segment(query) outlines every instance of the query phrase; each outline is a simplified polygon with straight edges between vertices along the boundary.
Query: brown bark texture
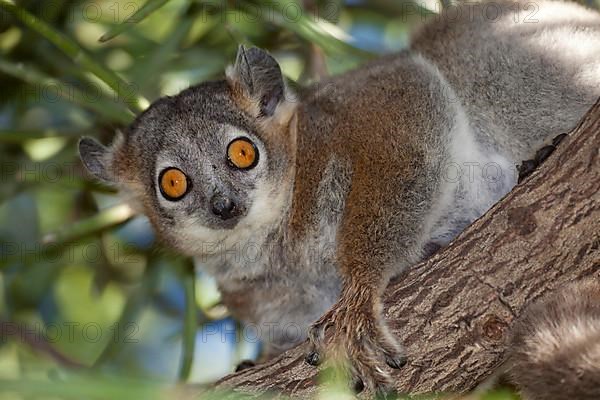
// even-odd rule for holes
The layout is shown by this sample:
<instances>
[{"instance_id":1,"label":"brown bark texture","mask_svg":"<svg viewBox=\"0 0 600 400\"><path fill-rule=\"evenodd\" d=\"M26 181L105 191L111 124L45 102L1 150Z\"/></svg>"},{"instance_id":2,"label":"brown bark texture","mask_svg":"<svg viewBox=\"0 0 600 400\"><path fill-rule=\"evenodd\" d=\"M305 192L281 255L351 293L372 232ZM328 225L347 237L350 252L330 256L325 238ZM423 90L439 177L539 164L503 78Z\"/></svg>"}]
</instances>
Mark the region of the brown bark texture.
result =
<instances>
[{"instance_id":1,"label":"brown bark texture","mask_svg":"<svg viewBox=\"0 0 600 400\"><path fill-rule=\"evenodd\" d=\"M437 392L467 392L490 376L502 362L511 323L529 302L567 282L590 276L600 276L600 99L553 154L528 178L447 246L429 259L411 268L391 283L386 292L385 315L393 331L405 346L409 359L408 365L393 373L398 392L415 394ZM301 345L268 362L226 377L217 382L216 388L260 395L268 391L304 398L317 394L317 369L304 363L305 346Z\"/></svg>"}]
</instances>

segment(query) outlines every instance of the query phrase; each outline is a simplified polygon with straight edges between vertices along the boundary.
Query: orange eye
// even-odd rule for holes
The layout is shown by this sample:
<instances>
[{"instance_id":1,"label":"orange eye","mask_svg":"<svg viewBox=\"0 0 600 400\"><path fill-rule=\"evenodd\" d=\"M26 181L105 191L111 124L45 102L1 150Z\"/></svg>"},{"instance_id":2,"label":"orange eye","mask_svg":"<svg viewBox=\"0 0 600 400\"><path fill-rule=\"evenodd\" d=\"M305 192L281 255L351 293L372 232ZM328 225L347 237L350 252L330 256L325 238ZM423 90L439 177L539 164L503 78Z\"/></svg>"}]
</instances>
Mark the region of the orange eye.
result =
<instances>
[{"instance_id":1,"label":"orange eye","mask_svg":"<svg viewBox=\"0 0 600 400\"><path fill-rule=\"evenodd\" d=\"M159 179L160 190L165 198L172 201L181 199L188 191L188 184L186 175L180 170L176 168L167 168L161 172Z\"/></svg>"},{"instance_id":2,"label":"orange eye","mask_svg":"<svg viewBox=\"0 0 600 400\"><path fill-rule=\"evenodd\" d=\"M235 139L229 143L227 150L228 161L234 166L240 169L252 169L258 162L258 150L254 144L248 139L243 137Z\"/></svg>"}]
</instances>

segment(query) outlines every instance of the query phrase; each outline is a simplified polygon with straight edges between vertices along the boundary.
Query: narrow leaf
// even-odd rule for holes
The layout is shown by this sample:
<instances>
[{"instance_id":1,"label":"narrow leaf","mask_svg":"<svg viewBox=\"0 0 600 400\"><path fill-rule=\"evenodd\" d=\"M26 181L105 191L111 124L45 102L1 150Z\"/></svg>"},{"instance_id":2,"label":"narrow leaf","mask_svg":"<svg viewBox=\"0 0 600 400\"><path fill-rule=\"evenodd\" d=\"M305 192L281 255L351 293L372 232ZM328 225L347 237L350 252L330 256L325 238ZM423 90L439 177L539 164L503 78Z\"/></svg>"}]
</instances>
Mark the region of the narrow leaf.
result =
<instances>
[{"instance_id":1,"label":"narrow leaf","mask_svg":"<svg viewBox=\"0 0 600 400\"><path fill-rule=\"evenodd\" d=\"M16 64L0 59L0 72L10 75L32 85L41 92L47 90L59 96L64 99L82 107L93 111L112 121L124 124L129 124L133 119L134 115L125 108L121 106L117 103L95 95L90 96L82 91L63 82L47 75L30 66L20 63ZM58 89L52 92L52 88Z\"/></svg>"},{"instance_id":2,"label":"narrow leaf","mask_svg":"<svg viewBox=\"0 0 600 400\"><path fill-rule=\"evenodd\" d=\"M142 111L149 102L138 94L132 94L131 85L126 82L112 71L104 67L96 61L79 46L73 39L69 38L42 20L41 20L26 10L11 3L7 0L0 0L0 7L8 11L30 28L51 42L67 55L71 57L74 62L93 74L110 87L120 99L127 103L131 110L137 113Z\"/></svg>"},{"instance_id":3,"label":"narrow leaf","mask_svg":"<svg viewBox=\"0 0 600 400\"><path fill-rule=\"evenodd\" d=\"M353 38L343 31L336 25L324 19L313 16L309 16L303 12L292 17L285 15L286 10L285 3L273 2L269 2L262 6L257 6L246 1L241 0L239 3L240 9L256 18L264 18L264 16L274 16L273 20L268 21L281 26L295 33L307 42L315 44L330 54L345 52L352 53L365 58L372 58L375 54L365 50L356 47L352 44Z\"/></svg>"},{"instance_id":4,"label":"narrow leaf","mask_svg":"<svg viewBox=\"0 0 600 400\"><path fill-rule=\"evenodd\" d=\"M38 139L54 137L76 138L84 134L80 130L48 128L49 129L31 130L7 129L0 129L0 143L9 143L18 144L31 139Z\"/></svg>"},{"instance_id":5,"label":"narrow leaf","mask_svg":"<svg viewBox=\"0 0 600 400\"><path fill-rule=\"evenodd\" d=\"M70 242L92 235L96 233L110 228L123 223L133 217L134 212L128 204L120 204L101 211L92 217L79 221L60 230L46 235L42 240L42 245L58 245Z\"/></svg>"},{"instance_id":6,"label":"narrow leaf","mask_svg":"<svg viewBox=\"0 0 600 400\"><path fill-rule=\"evenodd\" d=\"M123 22L110 30L100 37L99 42L106 42L112 39L122 33L128 30L136 24L140 22L155 11L157 10L167 3L170 0L148 0L141 8Z\"/></svg>"},{"instance_id":7,"label":"narrow leaf","mask_svg":"<svg viewBox=\"0 0 600 400\"><path fill-rule=\"evenodd\" d=\"M0 379L0 394L11 393L18 393L27 398L32 397L76 399L84 398L97 400L104 399L118 400L133 399L155 400L172 398L174 394L167 395L169 388L148 380L139 380L120 378L107 378L100 375L88 375L81 374L68 376L65 380L57 380L53 381L38 379L22 379L18 380Z\"/></svg>"},{"instance_id":8,"label":"narrow leaf","mask_svg":"<svg viewBox=\"0 0 600 400\"><path fill-rule=\"evenodd\" d=\"M196 301L195 296L195 286L196 278L193 263L189 262L185 266L187 267L184 272L183 281L185 296L185 312L182 345L182 356L179 377L180 381L185 382L189 380L191 374L195 349L196 334L198 326Z\"/></svg>"}]
</instances>

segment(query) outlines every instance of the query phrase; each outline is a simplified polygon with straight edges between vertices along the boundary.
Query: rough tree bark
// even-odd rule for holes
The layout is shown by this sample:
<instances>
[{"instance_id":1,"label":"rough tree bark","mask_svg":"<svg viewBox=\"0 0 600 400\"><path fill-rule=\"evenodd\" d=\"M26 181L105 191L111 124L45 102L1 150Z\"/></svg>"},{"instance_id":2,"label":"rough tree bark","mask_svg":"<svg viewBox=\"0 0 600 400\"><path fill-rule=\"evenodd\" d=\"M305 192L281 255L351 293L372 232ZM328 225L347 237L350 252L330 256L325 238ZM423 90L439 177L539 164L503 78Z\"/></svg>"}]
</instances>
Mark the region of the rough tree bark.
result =
<instances>
[{"instance_id":1,"label":"rough tree bark","mask_svg":"<svg viewBox=\"0 0 600 400\"><path fill-rule=\"evenodd\" d=\"M466 392L491 374L502 361L510 325L528 302L566 282L593 275L600 278L600 99L556 151L541 167L438 254L409 270L388 287L385 314L391 326L406 348L410 358L408 364L394 374L399 391L412 394L430 392ZM225 377L216 384L217 388L258 394L271 391L302 397L309 397L316 393L316 369L303 363L305 347L301 345L262 365Z\"/></svg>"}]
</instances>

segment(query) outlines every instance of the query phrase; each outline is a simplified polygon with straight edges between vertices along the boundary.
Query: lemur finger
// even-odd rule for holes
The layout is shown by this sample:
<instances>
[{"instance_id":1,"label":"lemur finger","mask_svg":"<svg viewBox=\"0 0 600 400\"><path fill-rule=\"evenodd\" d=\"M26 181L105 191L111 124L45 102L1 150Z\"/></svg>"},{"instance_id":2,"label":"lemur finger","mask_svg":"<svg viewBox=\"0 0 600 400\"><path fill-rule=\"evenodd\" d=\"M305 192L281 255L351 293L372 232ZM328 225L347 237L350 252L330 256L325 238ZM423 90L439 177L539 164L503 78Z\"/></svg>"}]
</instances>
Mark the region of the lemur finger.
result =
<instances>
[{"instance_id":1,"label":"lemur finger","mask_svg":"<svg viewBox=\"0 0 600 400\"><path fill-rule=\"evenodd\" d=\"M363 381L360 377L356 376L354 376L351 383L351 387L355 394L356 393L357 394L362 392L364 390L365 386Z\"/></svg>"},{"instance_id":2,"label":"lemur finger","mask_svg":"<svg viewBox=\"0 0 600 400\"><path fill-rule=\"evenodd\" d=\"M555 151L556 147L553 145L547 145L538 150L535 155L535 162L536 160L538 164L540 164L545 160Z\"/></svg>"},{"instance_id":3,"label":"lemur finger","mask_svg":"<svg viewBox=\"0 0 600 400\"><path fill-rule=\"evenodd\" d=\"M305 357L305 362L313 366L318 366L323 361L323 357L321 354L323 350L325 338L325 333L328 328L333 325L333 316L329 313L328 313L312 325L308 332L308 339L311 347Z\"/></svg>"},{"instance_id":4,"label":"lemur finger","mask_svg":"<svg viewBox=\"0 0 600 400\"><path fill-rule=\"evenodd\" d=\"M554 146L558 146L568 135L569 134L563 133L558 135L553 139L552 143Z\"/></svg>"},{"instance_id":5,"label":"lemur finger","mask_svg":"<svg viewBox=\"0 0 600 400\"><path fill-rule=\"evenodd\" d=\"M315 366L321 365L322 360L319 352L315 349L314 348L308 352L305 357L305 362L310 365Z\"/></svg>"},{"instance_id":6,"label":"lemur finger","mask_svg":"<svg viewBox=\"0 0 600 400\"><path fill-rule=\"evenodd\" d=\"M250 360L243 360L239 363L238 363L235 369L235 372L239 372L250 368L255 366L256 364L254 361Z\"/></svg>"},{"instance_id":7,"label":"lemur finger","mask_svg":"<svg viewBox=\"0 0 600 400\"><path fill-rule=\"evenodd\" d=\"M325 334L326 330L334 324L335 316L333 312L329 312L322 317L312 325L308 332L308 336L310 340L313 344L323 342L325 338Z\"/></svg>"},{"instance_id":8,"label":"lemur finger","mask_svg":"<svg viewBox=\"0 0 600 400\"><path fill-rule=\"evenodd\" d=\"M382 353L386 364L390 367L394 369L399 369L403 367L407 362L407 357L404 353L403 348L396 343L394 339L388 337L387 333L383 334L379 333L376 339L378 341L372 345L374 352L378 352Z\"/></svg>"},{"instance_id":9,"label":"lemur finger","mask_svg":"<svg viewBox=\"0 0 600 400\"><path fill-rule=\"evenodd\" d=\"M523 161L522 161L521 165L517 166L517 169L519 173L518 179L518 183L520 183L533 172L538 165L539 163L535 160L525 160Z\"/></svg>"},{"instance_id":10,"label":"lemur finger","mask_svg":"<svg viewBox=\"0 0 600 400\"><path fill-rule=\"evenodd\" d=\"M552 144L544 146L538 150L532 160L527 160L523 161L521 165L516 167L519 172L518 183L520 183L528 176L544 161L555 151L557 146L569 135L564 133L559 135L558 135L552 140Z\"/></svg>"},{"instance_id":11,"label":"lemur finger","mask_svg":"<svg viewBox=\"0 0 600 400\"><path fill-rule=\"evenodd\" d=\"M385 353L384 352L385 361L388 366L394 369L399 369L406 365L408 360L407 356L403 354L397 355L392 355Z\"/></svg>"},{"instance_id":12,"label":"lemur finger","mask_svg":"<svg viewBox=\"0 0 600 400\"><path fill-rule=\"evenodd\" d=\"M383 321L380 321L377 329L377 334L375 338L376 342L374 345L376 347L375 351L380 351L383 353L386 364L393 369L398 369L404 366L407 362L407 357L402 346L398 343Z\"/></svg>"}]
</instances>

